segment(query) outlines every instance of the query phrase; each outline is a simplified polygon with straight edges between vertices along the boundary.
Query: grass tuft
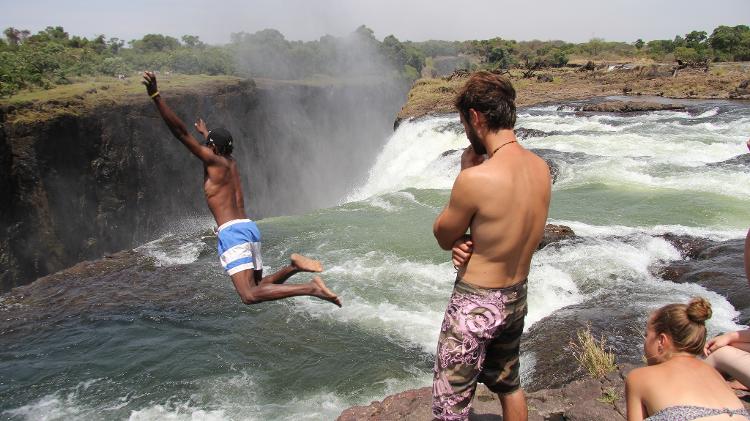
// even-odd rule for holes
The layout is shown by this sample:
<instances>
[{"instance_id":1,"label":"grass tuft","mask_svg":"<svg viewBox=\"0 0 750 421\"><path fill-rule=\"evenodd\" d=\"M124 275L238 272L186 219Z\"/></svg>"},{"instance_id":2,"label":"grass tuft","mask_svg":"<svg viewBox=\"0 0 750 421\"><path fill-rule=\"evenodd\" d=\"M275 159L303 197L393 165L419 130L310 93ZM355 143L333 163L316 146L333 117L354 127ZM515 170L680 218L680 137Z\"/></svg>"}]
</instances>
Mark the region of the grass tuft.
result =
<instances>
[{"instance_id":1,"label":"grass tuft","mask_svg":"<svg viewBox=\"0 0 750 421\"><path fill-rule=\"evenodd\" d=\"M612 387L608 387L603 390L601 398L597 398L597 401L607 404L614 405L618 401L620 397L618 391Z\"/></svg>"},{"instance_id":2,"label":"grass tuft","mask_svg":"<svg viewBox=\"0 0 750 421\"><path fill-rule=\"evenodd\" d=\"M582 368L588 372L591 377L596 379L604 377L608 373L616 369L614 353L606 346L606 342L603 336L598 340L592 335L590 323L585 328L577 331L577 340L569 342L574 357Z\"/></svg>"}]
</instances>

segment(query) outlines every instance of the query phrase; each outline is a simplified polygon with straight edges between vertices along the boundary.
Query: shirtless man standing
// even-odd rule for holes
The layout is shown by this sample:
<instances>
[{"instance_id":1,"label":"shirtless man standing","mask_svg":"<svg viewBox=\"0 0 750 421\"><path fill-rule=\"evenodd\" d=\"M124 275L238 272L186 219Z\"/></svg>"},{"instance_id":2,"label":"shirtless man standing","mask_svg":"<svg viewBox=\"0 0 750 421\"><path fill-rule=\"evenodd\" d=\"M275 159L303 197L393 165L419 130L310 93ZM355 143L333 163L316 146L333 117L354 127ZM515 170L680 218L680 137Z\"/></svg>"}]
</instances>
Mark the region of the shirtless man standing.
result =
<instances>
[{"instance_id":1,"label":"shirtless man standing","mask_svg":"<svg viewBox=\"0 0 750 421\"><path fill-rule=\"evenodd\" d=\"M153 72L145 72L143 76L147 91L172 134L204 163L204 188L206 200L218 226L218 250L221 264L230 277L243 303L251 304L297 296L313 296L341 306L341 302L335 293L328 289L320 278L316 276L308 283L296 285L281 285L290 277L299 272L322 272L322 263L297 254L291 254L290 263L271 275L263 277L260 249L261 236L257 225L246 216L239 172L236 162L232 156L233 140L229 132L223 128L209 131L201 118L195 124L195 128L206 140L202 145L187 130L185 125L166 104L158 91L156 78Z\"/></svg>"},{"instance_id":2,"label":"shirtless man standing","mask_svg":"<svg viewBox=\"0 0 750 421\"><path fill-rule=\"evenodd\" d=\"M433 395L433 415L439 420L467 420L477 381L482 383L499 395L505 421L527 420L527 408L519 377L519 345L527 310L526 301L527 279L533 254L542 239L550 202L551 184L549 169L544 160L518 144L513 129L516 121L515 90L506 78L487 72L479 72L472 75L457 96L455 104L470 143L461 156L461 170L455 181L448 204L434 222L433 232L441 248L453 251L453 260L458 270L456 283L441 327L434 370Z\"/></svg>"}]
</instances>

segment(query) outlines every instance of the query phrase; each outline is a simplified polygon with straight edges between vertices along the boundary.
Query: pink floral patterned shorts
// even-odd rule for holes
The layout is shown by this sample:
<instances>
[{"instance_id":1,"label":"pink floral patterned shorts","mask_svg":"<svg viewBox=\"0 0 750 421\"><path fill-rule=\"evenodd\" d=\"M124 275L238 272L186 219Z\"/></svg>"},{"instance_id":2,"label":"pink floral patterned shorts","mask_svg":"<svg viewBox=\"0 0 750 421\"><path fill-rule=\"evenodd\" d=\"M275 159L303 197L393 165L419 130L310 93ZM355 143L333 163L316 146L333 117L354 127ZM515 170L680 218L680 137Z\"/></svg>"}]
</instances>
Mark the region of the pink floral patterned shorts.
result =
<instances>
[{"instance_id":1,"label":"pink floral patterned shorts","mask_svg":"<svg viewBox=\"0 0 750 421\"><path fill-rule=\"evenodd\" d=\"M492 391L499 394L509 394L520 388L519 367L520 339L522 334L527 307L526 302L527 280L509 287L496 289L483 288L458 280L447 308L441 328L434 368L433 395L432 408L434 417L440 420L468 420L470 405L478 382L482 382Z\"/></svg>"}]
</instances>

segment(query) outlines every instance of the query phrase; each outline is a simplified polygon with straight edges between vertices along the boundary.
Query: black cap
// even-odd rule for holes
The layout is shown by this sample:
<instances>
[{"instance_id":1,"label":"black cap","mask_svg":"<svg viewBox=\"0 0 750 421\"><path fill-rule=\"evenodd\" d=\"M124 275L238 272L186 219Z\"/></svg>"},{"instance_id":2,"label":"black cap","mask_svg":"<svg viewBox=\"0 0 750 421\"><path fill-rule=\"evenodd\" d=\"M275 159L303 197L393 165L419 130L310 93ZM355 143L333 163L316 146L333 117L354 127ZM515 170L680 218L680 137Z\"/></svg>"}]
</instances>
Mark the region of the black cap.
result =
<instances>
[{"instance_id":1,"label":"black cap","mask_svg":"<svg viewBox=\"0 0 750 421\"><path fill-rule=\"evenodd\" d=\"M233 139L229 131L223 128L219 128L209 131L207 141L215 145L220 154L231 154L233 147Z\"/></svg>"}]
</instances>

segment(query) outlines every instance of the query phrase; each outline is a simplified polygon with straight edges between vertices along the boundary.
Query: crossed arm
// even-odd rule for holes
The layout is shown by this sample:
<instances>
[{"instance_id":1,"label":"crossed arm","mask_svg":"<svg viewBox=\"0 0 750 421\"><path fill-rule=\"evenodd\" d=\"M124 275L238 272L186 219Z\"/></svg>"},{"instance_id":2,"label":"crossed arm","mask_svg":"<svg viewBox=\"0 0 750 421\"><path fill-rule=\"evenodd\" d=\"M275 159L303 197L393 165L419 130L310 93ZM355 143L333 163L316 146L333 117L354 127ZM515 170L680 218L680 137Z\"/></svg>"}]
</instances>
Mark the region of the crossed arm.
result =
<instances>
[{"instance_id":1,"label":"crossed arm","mask_svg":"<svg viewBox=\"0 0 750 421\"><path fill-rule=\"evenodd\" d=\"M159 93L157 86L156 77L153 72L144 72L143 77L143 82L146 87L148 93L152 98L161 116L167 125L172 134L184 145L188 148L188 150L205 163L210 163L215 159L215 155L211 149L203 145L189 133L185 124L171 109L163 99ZM196 128L202 135L207 136L207 130L204 122L200 118L199 121L195 124Z\"/></svg>"},{"instance_id":2,"label":"crossed arm","mask_svg":"<svg viewBox=\"0 0 750 421\"><path fill-rule=\"evenodd\" d=\"M440 247L445 250L451 250L456 242L460 240L467 241L466 233L469 228L472 219L477 209L469 188L469 177L463 170L457 177L452 190L448 205L438 216L435 221L433 227L433 233ZM454 264L456 263L454 255Z\"/></svg>"}]
</instances>

